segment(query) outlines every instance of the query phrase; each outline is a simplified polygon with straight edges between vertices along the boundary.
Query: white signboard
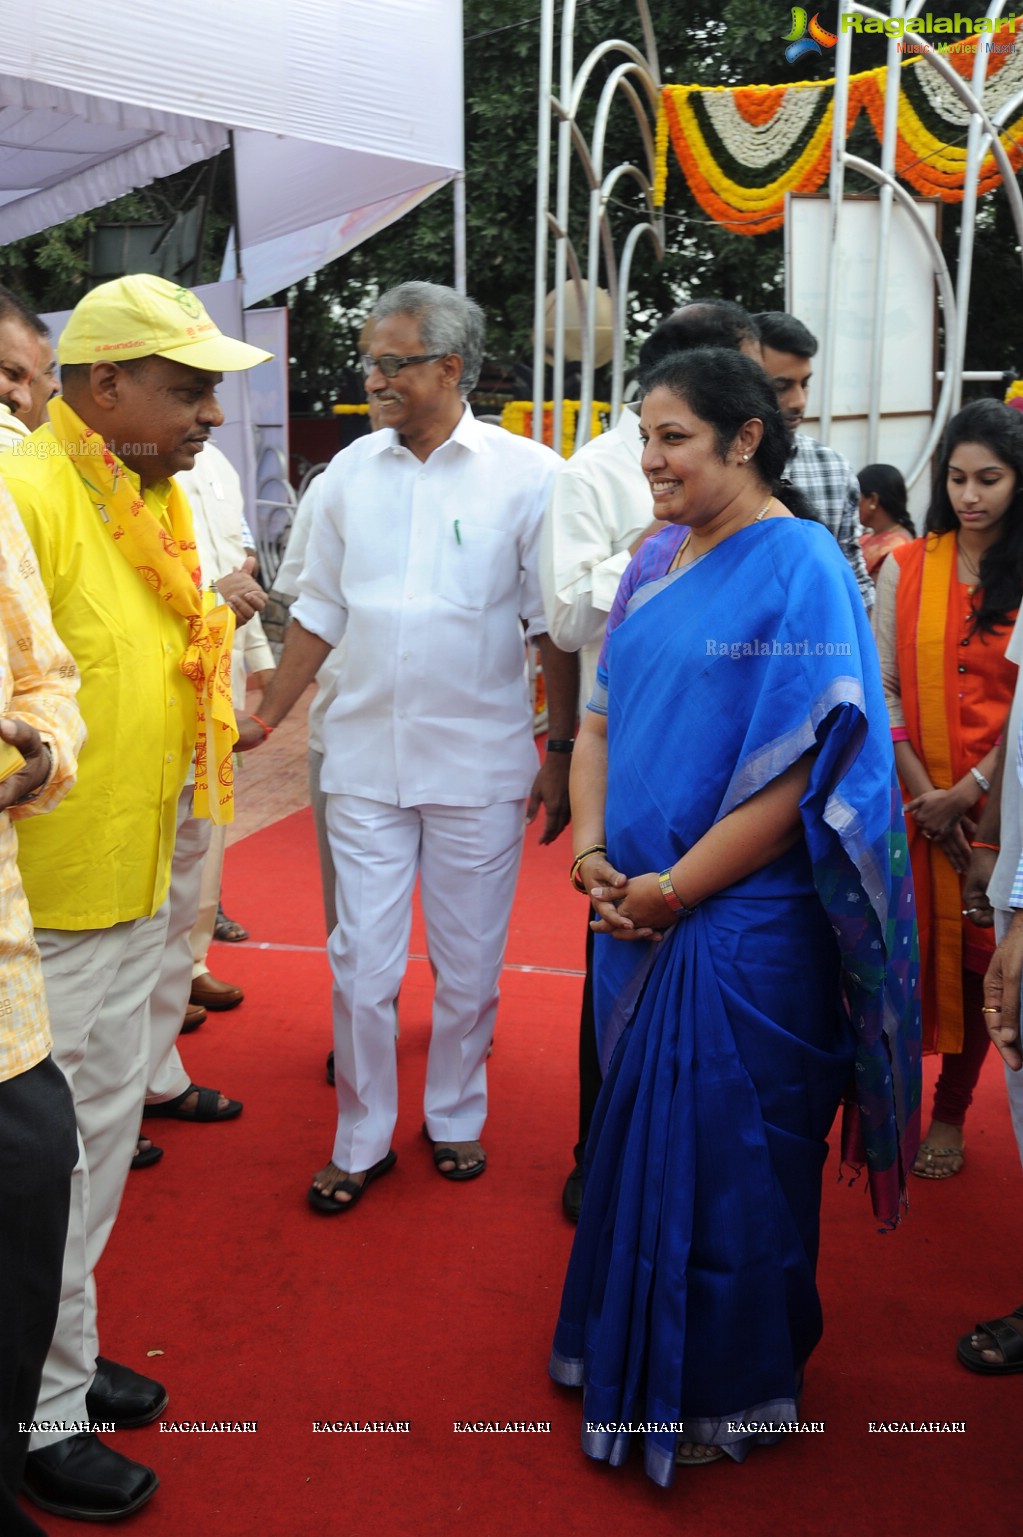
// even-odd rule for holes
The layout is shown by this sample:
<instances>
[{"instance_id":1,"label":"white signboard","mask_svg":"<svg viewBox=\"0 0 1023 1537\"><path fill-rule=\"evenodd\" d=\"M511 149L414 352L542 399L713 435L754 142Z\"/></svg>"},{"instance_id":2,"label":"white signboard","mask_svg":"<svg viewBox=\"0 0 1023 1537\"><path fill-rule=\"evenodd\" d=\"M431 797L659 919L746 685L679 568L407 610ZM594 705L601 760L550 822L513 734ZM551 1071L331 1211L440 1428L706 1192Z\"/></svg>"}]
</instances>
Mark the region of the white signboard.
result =
<instances>
[{"instance_id":1,"label":"white signboard","mask_svg":"<svg viewBox=\"0 0 1023 1537\"><path fill-rule=\"evenodd\" d=\"M893 204L885 286L879 440L875 460L896 465L905 475L916 462L931 425L936 392L935 371L936 305L931 255L905 209ZM856 470L865 464L878 258L879 200L873 195L843 200L836 257L838 289L831 445L846 455ZM804 322L819 341L823 335L830 240L830 206L828 198L792 195L787 199L785 233L786 309ZM926 471L913 488L911 505L915 513L927 502L929 487ZM936 234L938 213L935 202L916 201L930 229ZM805 430L813 436L817 403L812 385Z\"/></svg>"}]
</instances>

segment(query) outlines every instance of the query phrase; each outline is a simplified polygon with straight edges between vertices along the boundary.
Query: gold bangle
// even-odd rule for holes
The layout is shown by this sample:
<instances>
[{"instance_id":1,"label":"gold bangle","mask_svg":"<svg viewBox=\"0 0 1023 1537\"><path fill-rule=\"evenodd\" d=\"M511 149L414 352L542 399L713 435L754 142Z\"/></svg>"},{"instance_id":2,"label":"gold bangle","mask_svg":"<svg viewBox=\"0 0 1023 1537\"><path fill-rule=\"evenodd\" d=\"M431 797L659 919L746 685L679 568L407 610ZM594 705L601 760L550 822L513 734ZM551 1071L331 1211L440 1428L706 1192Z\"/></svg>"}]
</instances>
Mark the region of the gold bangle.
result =
<instances>
[{"instance_id":1,"label":"gold bangle","mask_svg":"<svg viewBox=\"0 0 1023 1537\"><path fill-rule=\"evenodd\" d=\"M586 887L579 882L578 873L582 862L592 854L598 853L607 854L606 845L596 844L588 847L574 857L570 871L570 881L574 888L582 894L587 894Z\"/></svg>"}]
</instances>

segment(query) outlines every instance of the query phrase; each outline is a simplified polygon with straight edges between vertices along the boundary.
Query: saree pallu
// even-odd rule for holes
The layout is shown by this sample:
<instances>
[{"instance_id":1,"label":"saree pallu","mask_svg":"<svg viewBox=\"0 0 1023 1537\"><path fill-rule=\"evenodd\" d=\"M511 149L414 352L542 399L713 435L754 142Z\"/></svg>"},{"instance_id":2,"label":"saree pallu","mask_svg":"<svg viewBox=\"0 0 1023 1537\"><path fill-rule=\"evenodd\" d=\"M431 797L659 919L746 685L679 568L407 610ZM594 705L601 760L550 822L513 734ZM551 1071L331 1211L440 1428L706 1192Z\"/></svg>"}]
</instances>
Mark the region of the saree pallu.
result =
<instances>
[{"instance_id":1,"label":"saree pallu","mask_svg":"<svg viewBox=\"0 0 1023 1537\"><path fill-rule=\"evenodd\" d=\"M993 634L969 633L973 589L957 581L957 541L954 533L924 537L894 554L900 573L896 604L896 638L900 694L908 739L936 788L949 789L994 747L1011 705L1017 670L1004 656L1012 626ZM963 968L983 976L994 952L993 929L978 928L963 915L962 880L938 844L924 838L911 817L907 827L916 896L920 943L924 1050L959 1053L963 1045ZM970 814L975 821L983 810L983 798Z\"/></svg>"},{"instance_id":2,"label":"saree pallu","mask_svg":"<svg viewBox=\"0 0 1023 1537\"><path fill-rule=\"evenodd\" d=\"M704 902L657 944L596 939L595 997L602 1061L610 1063L588 1143L583 1203L550 1364L555 1380L584 1387L584 1451L619 1464L641 1424L647 1473L660 1485L671 1482L678 1439L714 1443L740 1460L752 1441L775 1438L760 1426L796 1419L800 1374L822 1331L815 1276L825 1138L850 1079L853 1097L842 1139L847 1160L867 1167L875 1211L885 1226L895 1225L919 1132L919 1030L912 893L902 815L876 653L855 582L831 535L816 525L775 519L741 531L688 568L639 589L609 648L607 841L610 862L630 875L670 866L716 822L812 749L817 751L801 806L804 837L788 854Z\"/></svg>"}]
</instances>

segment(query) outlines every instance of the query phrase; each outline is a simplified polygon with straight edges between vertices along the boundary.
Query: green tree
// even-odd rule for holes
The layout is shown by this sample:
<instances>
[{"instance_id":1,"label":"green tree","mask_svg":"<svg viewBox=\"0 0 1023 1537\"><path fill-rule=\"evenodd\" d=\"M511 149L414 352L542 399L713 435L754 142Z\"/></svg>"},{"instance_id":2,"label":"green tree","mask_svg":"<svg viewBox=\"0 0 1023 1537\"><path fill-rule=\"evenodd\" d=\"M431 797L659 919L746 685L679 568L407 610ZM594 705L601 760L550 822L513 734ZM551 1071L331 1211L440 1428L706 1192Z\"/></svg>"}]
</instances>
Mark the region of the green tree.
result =
<instances>
[{"instance_id":1,"label":"green tree","mask_svg":"<svg viewBox=\"0 0 1023 1537\"><path fill-rule=\"evenodd\" d=\"M528 369L531 355L540 0L464 0L468 291L486 308L491 362ZM443 189L402 220L273 301L289 305L293 396L300 409L326 409L333 399L361 399L361 382L354 368L362 325L379 291L410 277L448 283L453 280L453 192ZM632 273L631 330L638 340L656 317L691 297L720 295L759 310L783 303L781 232L750 238L715 224L696 204L680 171L672 164L668 183L666 256L659 264L646 241L638 249ZM649 0L664 80L716 84L790 83L796 79L827 78L834 70L833 50L789 64L783 55L791 8L769 0ZM197 175L191 170L0 252L0 278L44 309L73 304L88 281L88 238L98 222L164 219L187 200ZM968 367L997 367L1023 358L1023 312L1011 301L990 305L992 292L1007 300L1018 291L1020 261L1003 191L983 199L973 290ZM641 44L641 30L633 0L578 0L576 67L598 41L613 35ZM226 156L214 172L206 234L204 278L216 277L229 221L230 193ZM637 156L637 138L631 113L621 102L613 114L606 165ZM884 39L860 36L855 43L854 69L868 69L885 61ZM983 0L929 0L928 13L984 15ZM620 228L637 213L638 196L625 189L612 213ZM573 174L574 232L581 231L585 197L581 175ZM952 253L959 222L955 205L944 208L943 241ZM877 143L861 121L853 147L876 161ZM585 111L590 112L614 59L597 71ZM836 5L831 1L818 7L822 24L836 28Z\"/></svg>"}]
</instances>

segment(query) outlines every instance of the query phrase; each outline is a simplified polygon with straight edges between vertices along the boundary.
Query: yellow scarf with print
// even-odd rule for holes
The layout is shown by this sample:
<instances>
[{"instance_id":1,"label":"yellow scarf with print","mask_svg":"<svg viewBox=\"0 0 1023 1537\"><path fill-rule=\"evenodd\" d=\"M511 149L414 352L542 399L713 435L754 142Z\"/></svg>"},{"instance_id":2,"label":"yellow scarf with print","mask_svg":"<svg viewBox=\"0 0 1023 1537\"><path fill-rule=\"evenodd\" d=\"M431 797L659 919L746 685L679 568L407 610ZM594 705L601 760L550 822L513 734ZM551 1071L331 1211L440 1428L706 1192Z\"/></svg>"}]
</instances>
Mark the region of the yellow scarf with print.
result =
<instances>
[{"instance_id":1,"label":"yellow scarf with print","mask_svg":"<svg viewBox=\"0 0 1023 1537\"><path fill-rule=\"evenodd\" d=\"M59 395L48 404L53 432L68 454L102 523L122 554L159 599L184 618L188 628L188 644L179 665L196 689L198 730L195 754L194 814L221 824L233 821L233 747L238 735L231 696L231 650L235 628L235 613L224 603L204 613L201 573L188 500L172 478L168 510L170 534L147 507L141 493L134 488L127 471L99 434L90 429Z\"/></svg>"}]
</instances>

